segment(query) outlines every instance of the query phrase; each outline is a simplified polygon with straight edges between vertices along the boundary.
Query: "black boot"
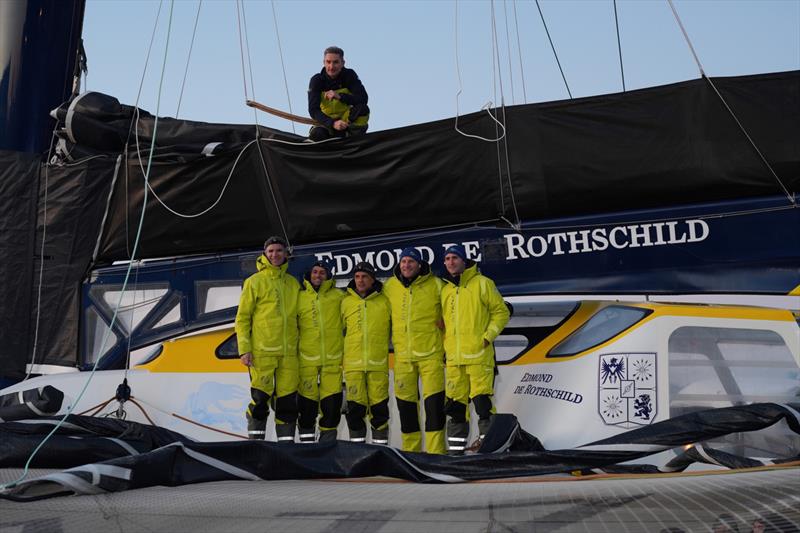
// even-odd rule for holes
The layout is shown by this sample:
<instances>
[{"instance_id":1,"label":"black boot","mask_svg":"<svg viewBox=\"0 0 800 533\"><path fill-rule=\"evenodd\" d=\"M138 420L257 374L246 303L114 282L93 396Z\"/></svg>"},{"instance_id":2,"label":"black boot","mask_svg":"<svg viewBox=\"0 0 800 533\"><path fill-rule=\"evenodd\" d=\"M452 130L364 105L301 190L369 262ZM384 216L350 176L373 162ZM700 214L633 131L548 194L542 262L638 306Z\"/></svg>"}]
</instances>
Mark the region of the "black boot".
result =
<instances>
[{"instance_id":1,"label":"black boot","mask_svg":"<svg viewBox=\"0 0 800 533\"><path fill-rule=\"evenodd\" d=\"M383 429L372 429L372 444L388 445L388 426Z\"/></svg>"},{"instance_id":2,"label":"black boot","mask_svg":"<svg viewBox=\"0 0 800 533\"><path fill-rule=\"evenodd\" d=\"M276 433L278 442L291 443L295 442L295 424L276 424Z\"/></svg>"},{"instance_id":3,"label":"black boot","mask_svg":"<svg viewBox=\"0 0 800 533\"><path fill-rule=\"evenodd\" d=\"M331 430L320 430L319 442L332 442L337 440L337 432L336 428Z\"/></svg>"},{"instance_id":4,"label":"black boot","mask_svg":"<svg viewBox=\"0 0 800 533\"><path fill-rule=\"evenodd\" d=\"M300 427L299 430L299 443L315 443L315 427L308 428L304 428Z\"/></svg>"},{"instance_id":5,"label":"black boot","mask_svg":"<svg viewBox=\"0 0 800 533\"><path fill-rule=\"evenodd\" d=\"M252 418L250 414L245 415L247 419L248 437L251 440L264 440L266 435L266 420L260 420Z\"/></svg>"},{"instance_id":6,"label":"black boot","mask_svg":"<svg viewBox=\"0 0 800 533\"><path fill-rule=\"evenodd\" d=\"M448 419L447 426L448 455L463 455L466 447L469 433L469 422L454 422Z\"/></svg>"}]
</instances>

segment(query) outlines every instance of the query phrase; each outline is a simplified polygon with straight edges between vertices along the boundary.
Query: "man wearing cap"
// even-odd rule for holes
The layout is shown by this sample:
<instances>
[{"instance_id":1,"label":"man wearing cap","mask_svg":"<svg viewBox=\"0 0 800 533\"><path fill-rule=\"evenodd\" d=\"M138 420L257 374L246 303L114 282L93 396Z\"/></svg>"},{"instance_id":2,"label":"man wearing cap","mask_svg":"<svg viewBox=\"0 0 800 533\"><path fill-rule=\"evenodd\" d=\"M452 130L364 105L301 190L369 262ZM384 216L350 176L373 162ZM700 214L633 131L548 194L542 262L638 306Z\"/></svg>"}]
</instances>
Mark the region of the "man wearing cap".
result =
<instances>
[{"instance_id":1,"label":"man wearing cap","mask_svg":"<svg viewBox=\"0 0 800 533\"><path fill-rule=\"evenodd\" d=\"M348 286L347 293L341 304L341 313L345 329L343 366L347 397L347 412L346 417L351 442L365 442L367 429L364 419L369 411L373 444L388 444L388 431L389 413L388 350L390 327L390 313L388 299L381 293L382 285L376 278L374 267L363 261L355 266L354 278Z\"/></svg>"},{"instance_id":2,"label":"man wearing cap","mask_svg":"<svg viewBox=\"0 0 800 533\"><path fill-rule=\"evenodd\" d=\"M276 433L279 442L293 442L297 415L296 393L299 380L297 350L298 337L297 320L297 307L299 284L295 278L287 273L288 262L287 243L280 237L271 237L265 242L263 254L257 260L257 272L245 280L236 317L235 326L241 363L249 368L251 383L251 401L247 409L248 434L251 439L265 439L270 397L275 396L275 411Z\"/></svg>"},{"instance_id":3,"label":"man wearing cap","mask_svg":"<svg viewBox=\"0 0 800 533\"><path fill-rule=\"evenodd\" d=\"M425 411L425 450L429 453L445 454L444 373L444 352L442 334L441 280L432 274L429 264L424 261L416 248L409 247L402 250L399 263L393 271L393 277L387 281L383 290L391 305L392 337L395 358L394 371L394 390L400 418L402 437L402 450L422 452L422 446L418 405L420 394L418 383L422 380L422 394Z\"/></svg>"},{"instance_id":4,"label":"man wearing cap","mask_svg":"<svg viewBox=\"0 0 800 533\"><path fill-rule=\"evenodd\" d=\"M480 274L476 263L468 258L464 246L452 245L446 249L444 259L446 270L441 298L445 328L444 341L447 369L446 392L447 434L450 453L463 454L469 435L468 404L471 400L479 418L478 425L481 439L488 430L494 410L492 403L495 364L493 342L508 322L510 313L492 280Z\"/></svg>"},{"instance_id":5,"label":"man wearing cap","mask_svg":"<svg viewBox=\"0 0 800 533\"><path fill-rule=\"evenodd\" d=\"M342 405L342 357L343 351L342 322L340 308L344 292L335 287L331 265L325 261L317 261L304 276L303 290L299 293L298 306L300 383L298 391L299 424L299 439L301 443L314 443L318 411L322 413L319 424L321 442L336 440Z\"/></svg>"}]
</instances>

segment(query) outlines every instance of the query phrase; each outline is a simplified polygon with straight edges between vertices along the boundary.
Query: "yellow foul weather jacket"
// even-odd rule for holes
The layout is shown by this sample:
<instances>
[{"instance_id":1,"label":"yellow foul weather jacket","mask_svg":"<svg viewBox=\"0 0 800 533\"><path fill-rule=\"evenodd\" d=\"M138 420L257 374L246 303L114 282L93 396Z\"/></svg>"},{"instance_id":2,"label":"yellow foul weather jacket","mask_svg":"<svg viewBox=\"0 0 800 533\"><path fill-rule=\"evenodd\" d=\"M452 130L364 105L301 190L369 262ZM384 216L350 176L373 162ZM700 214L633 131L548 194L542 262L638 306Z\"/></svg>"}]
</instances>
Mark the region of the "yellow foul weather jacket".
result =
<instances>
[{"instance_id":1,"label":"yellow foul weather jacket","mask_svg":"<svg viewBox=\"0 0 800 533\"><path fill-rule=\"evenodd\" d=\"M345 295L343 291L335 287L334 279L324 281L316 291L308 280L304 280L304 290L300 290L298 305L298 321L300 337L299 345L300 367L315 366L338 366L342 364L343 346L343 326L341 314L341 302Z\"/></svg>"},{"instance_id":2,"label":"yellow foul weather jacket","mask_svg":"<svg viewBox=\"0 0 800 533\"><path fill-rule=\"evenodd\" d=\"M258 272L245 280L235 323L239 354L251 352L254 357L265 356L295 356L297 352L298 337L297 320L297 304L300 285L297 280L287 272L288 262L277 268L270 264L266 257L262 255L257 260Z\"/></svg>"},{"instance_id":3,"label":"yellow foul weather jacket","mask_svg":"<svg viewBox=\"0 0 800 533\"><path fill-rule=\"evenodd\" d=\"M376 289L364 299L355 290L352 283L348 288L347 293L341 304L342 317L346 331L344 342L344 371L388 371L388 351L390 327L390 316L389 303L385 295L381 293L381 283L376 280L375 285Z\"/></svg>"},{"instance_id":4,"label":"yellow foul weather jacket","mask_svg":"<svg viewBox=\"0 0 800 533\"><path fill-rule=\"evenodd\" d=\"M494 366L494 350L492 343L502 331L509 319L510 313L492 280L480 274L474 263L462 273L456 285L450 276L445 277L445 285L442 290L441 299L445 325L444 344L448 366L478 364ZM488 341L488 347L484 341Z\"/></svg>"},{"instance_id":5,"label":"yellow foul weather jacket","mask_svg":"<svg viewBox=\"0 0 800 533\"><path fill-rule=\"evenodd\" d=\"M441 292L443 283L441 279L432 275L428 266L408 287L398 278L399 272L385 283L383 291L391 304L392 338L396 361L411 362L437 357L441 362L443 355L443 346L442 331L438 326L442 319Z\"/></svg>"}]
</instances>

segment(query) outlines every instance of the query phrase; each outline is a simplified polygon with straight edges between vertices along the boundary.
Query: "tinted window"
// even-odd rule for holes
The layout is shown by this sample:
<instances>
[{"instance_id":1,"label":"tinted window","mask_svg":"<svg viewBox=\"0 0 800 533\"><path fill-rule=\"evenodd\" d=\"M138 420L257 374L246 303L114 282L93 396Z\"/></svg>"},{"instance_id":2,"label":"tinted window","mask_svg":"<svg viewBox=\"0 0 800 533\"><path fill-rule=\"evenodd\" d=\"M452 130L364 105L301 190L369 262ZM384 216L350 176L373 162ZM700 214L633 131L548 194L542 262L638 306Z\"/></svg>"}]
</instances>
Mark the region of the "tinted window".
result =
<instances>
[{"instance_id":1,"label":"tinted window","mask_svg":"<svg viewBox=\"0 0 800 533\"><path fill-rule=\"evenodd\" d=\"M610 306L600 310L594 315L582 326L548 352L547 357L564 357L571 356L603 343L607 341L638 322L653 311L651 310L622 306Z\"/></svg>"}]
</instances>

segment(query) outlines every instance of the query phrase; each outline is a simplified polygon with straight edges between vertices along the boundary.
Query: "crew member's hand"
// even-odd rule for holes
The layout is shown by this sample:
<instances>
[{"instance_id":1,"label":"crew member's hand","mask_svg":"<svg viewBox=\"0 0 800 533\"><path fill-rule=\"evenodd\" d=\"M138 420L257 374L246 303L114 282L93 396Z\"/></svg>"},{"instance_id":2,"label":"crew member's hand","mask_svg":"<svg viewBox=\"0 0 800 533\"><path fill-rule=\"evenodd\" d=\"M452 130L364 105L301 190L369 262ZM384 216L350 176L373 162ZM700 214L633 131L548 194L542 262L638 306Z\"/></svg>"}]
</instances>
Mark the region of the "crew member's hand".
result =
<instances>
[{"instance_id":1,"label":"crew member's hand","mask_svg":"<svg viewBox=\"0 0 800 533\"><path fill-rule=\"evenodd\" d=\"M240 356L240 360L243 365L247 367L249 367L253 366L253 358L252 353L248 352L248 353L243 354Z\"/></svg>"},{"instance_id":2,"label":"crew member's hand","mask_svg":"<svg viewBox=\"0 0 800 533\"><path fill-rule=\"evenodd\" d=\"M342 131L348 128L348 123L342 120L336 120L333 125L333 128L339 131Z\"/></svg>"},{"instance_id":3,"label":"crew member's hand","mask_svg":"<svg viewBox=\"0 0 800 533\"><path fill-rule=\"evenodd\" d=\"M333 90L329 90L324 93L324 95L325 99L330 100L336 99L339 100L341 99L340 94Z\"/></svg>"}]
</instances>

